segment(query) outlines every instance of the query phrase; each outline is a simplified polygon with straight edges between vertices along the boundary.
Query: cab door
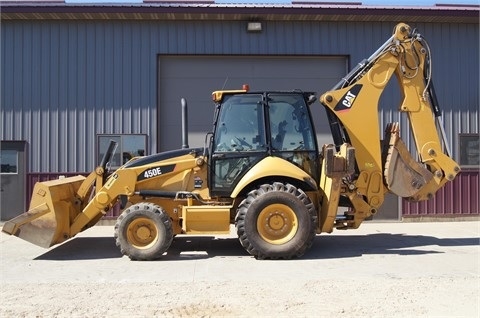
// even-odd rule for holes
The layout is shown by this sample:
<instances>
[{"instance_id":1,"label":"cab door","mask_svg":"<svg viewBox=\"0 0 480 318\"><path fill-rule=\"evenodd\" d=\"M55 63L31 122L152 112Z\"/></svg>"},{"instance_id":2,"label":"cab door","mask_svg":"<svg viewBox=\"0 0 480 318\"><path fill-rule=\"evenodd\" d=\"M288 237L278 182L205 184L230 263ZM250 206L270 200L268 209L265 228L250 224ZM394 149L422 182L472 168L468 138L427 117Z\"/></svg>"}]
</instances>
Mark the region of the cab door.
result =
<instances>
[{"instance_id":1,"label":"cab door","mask_svg":"<svg viewBox=\"0 0 480 318\"><path fill-rule=\"evenodd\" d=\"M226 97L221 106L217 120L216 126L216 130L213 137L212 152L212 164L210 168L211 194L215 196L229 196L237 183L244 174L259 161L267 155L267 148L264 123L265 124L263 94L240 94Z\"/></svg>"}]
</instances>

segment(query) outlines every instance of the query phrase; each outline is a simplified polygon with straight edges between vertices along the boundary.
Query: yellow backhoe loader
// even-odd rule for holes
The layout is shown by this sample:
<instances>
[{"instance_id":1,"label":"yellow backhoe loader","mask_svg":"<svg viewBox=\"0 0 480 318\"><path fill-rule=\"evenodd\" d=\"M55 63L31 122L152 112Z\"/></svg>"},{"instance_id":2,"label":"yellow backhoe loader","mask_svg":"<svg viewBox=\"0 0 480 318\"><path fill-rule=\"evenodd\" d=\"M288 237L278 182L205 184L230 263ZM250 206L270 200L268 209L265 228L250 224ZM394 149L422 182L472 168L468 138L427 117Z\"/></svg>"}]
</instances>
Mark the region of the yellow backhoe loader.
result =
<instances>
[{"instance_id":1,"label":"yellow backhoe loader","mask_svg":"<svg viewBox=\"0 0 480 318\"><path fill-rule=\"evenodd\" d=\"M5 223L3 231L44 247L61 243L97 223L112 206L119 203L123 210L114 227L115 242L122 252L133 260L151 260L159 258L167 251L175 235L217 234L229 232L231 224L235 224L240 244L257 259L301 257L311 245L316 234L341 229L355 229L368 217L375 214L389 192L414 200L426 200L460 172L459 165L451 159L440 118L440 113L431 78L430 50L426 41L414 28L402 23L396 26L392 36L371 56L360 63L330 91L321 95L320 102L325 107L334 143L319 149L309 108L317 100L315 93L298 91L269 91L253 92L246 89L212 92L215 107L213 132L206 134L204 148L189 148L133 158L114 172L109 172L107 166L116 146L112 142L101 163L88 177L80 176L38 183L34 188L29 211ZM400 137L399 123L391 123L382 129L377 115L380 96L393 76L397 78L402 97L398 110L407 115L417 151L415 160ZM343 214L338 214L339 207L345 207Z\"/></svg>"}]
</instances>

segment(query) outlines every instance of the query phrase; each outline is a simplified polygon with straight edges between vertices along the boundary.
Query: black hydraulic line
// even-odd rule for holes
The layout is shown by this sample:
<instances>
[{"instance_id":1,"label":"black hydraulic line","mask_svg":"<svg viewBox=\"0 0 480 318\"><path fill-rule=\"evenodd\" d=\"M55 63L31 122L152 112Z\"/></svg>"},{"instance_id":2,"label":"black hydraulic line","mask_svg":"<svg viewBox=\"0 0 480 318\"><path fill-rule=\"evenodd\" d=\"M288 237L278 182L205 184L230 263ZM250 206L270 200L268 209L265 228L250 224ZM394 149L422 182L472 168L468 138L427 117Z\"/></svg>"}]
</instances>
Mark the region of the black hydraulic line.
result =
<instances>
[{"instance_id":1,"label":"black hydraulic line","mask_svg":"<svg viewBox=\"0 0 480 318\"><path fill-rule=\"evenodd\" d=\"M336 84L332 90L337 90L353 83L359 74L366 72L370 68L372 64L392 43L394 36L392 35L389 39L382 44L369 58L364 59L357 64L341 81Z\"/></svg>"},{"instance_id":2,"label":"black hydraulic line","mask_svg":"<svg viewBox=\"0 0 480 318\"><path fill-rule=\"evenodd\" d=\"M442 114L438 101L435 91L434 87L433 82L431 79L430 82L428 89L429 97L431 104L435 117L439 117L443 115Z\"/></svg>"},{"instance_id":3,"label":"black hydraulic line","mask_svg":"<svg viewBox=\"0 0 480 318\"><path fill-rule=\"evenodd\" d=\"M364 59L359 63L341 80L331 89L332 91L340 89L351 84L352 80L357 77L358 74L365 71L365 70L368 66L370 61L368 59Z\"/></svg>"},{"instance_id":4,"label":"black hydraulic line","mask_svg":"<svg viewBox=\"0 0 480 318\"><path fill-rule=\"evenodd\" d=\"M328 120L330 125L331 132L336 149L338 152L340 149L340 147L344 142L342 131L342 128L337 116L336 116L330 108L326 107L326 111Z\"/></svg>"}]
</instances>

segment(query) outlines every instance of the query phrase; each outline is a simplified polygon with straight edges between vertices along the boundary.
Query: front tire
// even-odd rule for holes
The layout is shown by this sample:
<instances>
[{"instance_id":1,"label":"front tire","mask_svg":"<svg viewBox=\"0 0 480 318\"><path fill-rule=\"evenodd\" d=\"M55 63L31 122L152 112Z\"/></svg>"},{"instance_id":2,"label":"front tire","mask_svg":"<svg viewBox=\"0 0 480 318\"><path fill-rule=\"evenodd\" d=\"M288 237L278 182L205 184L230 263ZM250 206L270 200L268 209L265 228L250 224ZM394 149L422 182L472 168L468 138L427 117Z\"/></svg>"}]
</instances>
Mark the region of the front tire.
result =
<instances>
[{"instance_id":1,"label":"front tire","mask_svg":"<svg viewBox=\"0 0 480 318\"><path fill-rule=\"evenodd\" d=\"M171 220L166 212L160 207L151 203L139 203L128 208L119 216L115 225L114 236L116 240L116 245L119 247L122 254L127 256L132 260L154 260L160 258L169 247L173 239L173 232Z\"/></svg>"},{"instance_id":2,"label":"front tire","mask_svg":"<svg viewBox=\"0 0 480 318\"><path fill-rule=\"evenodd\" d=\"M288 259L302 256L313 243L315 236L317 217L315 208L307 195L301 190L290 184L277 183L262 185L248 194L247 198L242 201L238 208L235 222L238 236L241 244L249 253L259 259L270 258L274 259L281 258Z\"/></svg>"}]
</instances>

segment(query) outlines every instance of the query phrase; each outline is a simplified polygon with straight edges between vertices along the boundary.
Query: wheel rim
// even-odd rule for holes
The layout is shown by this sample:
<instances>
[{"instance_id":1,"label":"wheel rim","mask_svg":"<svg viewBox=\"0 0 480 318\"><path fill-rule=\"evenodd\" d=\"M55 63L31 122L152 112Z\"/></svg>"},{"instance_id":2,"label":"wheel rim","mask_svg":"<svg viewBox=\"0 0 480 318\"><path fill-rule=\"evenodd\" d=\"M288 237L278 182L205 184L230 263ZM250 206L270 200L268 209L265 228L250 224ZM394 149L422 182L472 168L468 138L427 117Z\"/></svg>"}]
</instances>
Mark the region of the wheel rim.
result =
<instances>
[{"instance_id":1,"label":"wheel rim","mask_svg":"<svg viewBox=\"0 0 480 318\"><path fill-rule=\"evenodd\" d=\"M158 239L158 230L154 222L147 218L137 218L131 222L128 226L127 231L127 238L130 243L135 247L141 249L146 249L156 243Z\"/></svg>"},{"instance_id":2,"label":"wheel rim","mask_svg":"<svg viewBox=\"0 0 480 318\"><path fill-rule=\"evenodd\" d=\"M280 245L286 243L294 237L298 229L298 221L295 213L289 206L282 204L273 204L266 207L261 211L257 220L257 230L262 239L272 244Z\"/></svg>"}]
</instances>

